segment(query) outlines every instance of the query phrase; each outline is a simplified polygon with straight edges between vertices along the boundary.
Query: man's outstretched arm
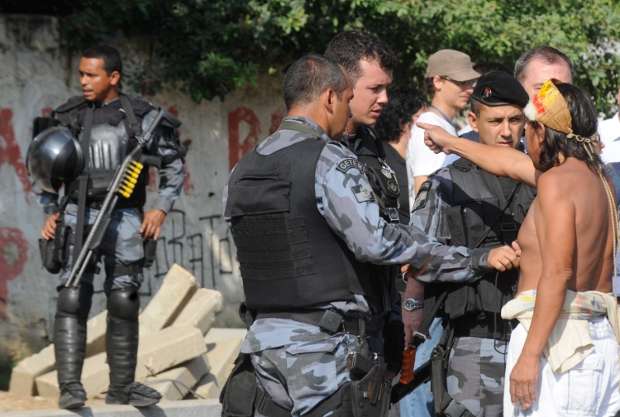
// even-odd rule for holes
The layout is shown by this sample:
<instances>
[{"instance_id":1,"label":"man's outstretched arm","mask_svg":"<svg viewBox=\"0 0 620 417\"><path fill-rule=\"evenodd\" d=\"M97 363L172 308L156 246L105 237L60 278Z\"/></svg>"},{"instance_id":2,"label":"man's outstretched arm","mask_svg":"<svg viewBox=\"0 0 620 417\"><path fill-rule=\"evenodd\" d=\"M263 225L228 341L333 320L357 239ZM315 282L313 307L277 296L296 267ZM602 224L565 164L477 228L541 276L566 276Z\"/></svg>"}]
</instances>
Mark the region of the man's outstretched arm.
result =
<instances>
[{"instance_id":1,"label":"man's outstretched arm","mask_svg":"<svg viewBox=\"0 0 620 417\"><path fill-rule=\"evenodd\" d=\"M455 153L468 160L485 170L499 176L506 176L535 187L537 179L540 174L529 157L516 149L485 145L467 140L463 140L450 134L440 127L423 123L416 124L425 130L425 143L436 152Z\"/></svg>"}]
</instances>

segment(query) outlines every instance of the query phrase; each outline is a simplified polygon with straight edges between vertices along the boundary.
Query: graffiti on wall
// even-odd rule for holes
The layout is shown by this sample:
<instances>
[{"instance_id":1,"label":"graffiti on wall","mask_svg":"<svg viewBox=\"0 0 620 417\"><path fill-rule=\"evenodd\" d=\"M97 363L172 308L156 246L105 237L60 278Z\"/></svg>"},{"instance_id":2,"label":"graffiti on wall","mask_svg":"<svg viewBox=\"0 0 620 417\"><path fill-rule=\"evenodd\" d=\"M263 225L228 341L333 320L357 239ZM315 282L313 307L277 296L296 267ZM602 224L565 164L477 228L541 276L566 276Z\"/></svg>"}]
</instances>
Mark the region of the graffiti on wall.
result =
<instances>
[{"instance_id":1,"label":"graffiti on wall","mask_svg":"<svg viewBox=\"0 0 620 417\"><path fill-rule=\"evenodd\" d=\"M252 149L253 149L260 139L261 129L260 121L254 111L244 106L240 106L228 114L228 133L229 155L229 169L232 169L242 156ZM279 126L284 116L281 111L277 111L271 114L271 122L268 134L273 133ZM240 129L243 123L248 125L248 131L243 140L240 136Z\"/></svg>"},{"instance_id":2,"label":"graffiti on wall","mask_svg":"<svg viewBox=\"0 0 620 417\"><path fill-rule=\"evenodd\" d=\"M28 259L28 243L20 229L9 227L4 227L0 229L0 318L5 318L5 309L7 302L7 286L8 282L16 278L21 274Z\"/></svg>"},{"instance_id":3,"label":"graffiti on wall","mask_svg":"<svg viewBox=\"0 0 620 417\"><path fill-rule=\"evenodd\" d=\"M6 108L0 108L0 166L6 164L12 166L22 186L24 193L27 199L32 188L21 152L20 148L15 136L13 125L13 110Z\"/></svg>"},{"instance_id":4,"label":"graffiti on wall","mask_svg":"<svg viewBox=\"0 0 620 417\"><path fill-rule=\"evenodd\" d=\"M145 273L145 282L141 290L142 295L149 296L159 287L159 283L174 263L182 265L190 271L196 278L201 287L218 289L218 281L233 274L233 244L229 229L221 215L210 215L198 217L199 230L195 231L196 219L192 219L191 224L184 210L174 209L167 215L167 233L158 238L155 263Z\"/></svg>"}]
</instances>

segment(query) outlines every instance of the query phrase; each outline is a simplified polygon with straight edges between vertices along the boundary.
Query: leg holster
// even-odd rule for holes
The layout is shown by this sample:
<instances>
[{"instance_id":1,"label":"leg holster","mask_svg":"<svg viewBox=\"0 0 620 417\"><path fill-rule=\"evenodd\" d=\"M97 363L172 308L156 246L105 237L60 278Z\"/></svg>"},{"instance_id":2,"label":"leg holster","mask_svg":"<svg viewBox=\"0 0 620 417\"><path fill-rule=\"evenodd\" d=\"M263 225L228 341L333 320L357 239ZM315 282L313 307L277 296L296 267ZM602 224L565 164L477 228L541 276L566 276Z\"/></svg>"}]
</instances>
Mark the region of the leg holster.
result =
<instances>
[{"instance_id":1,"label":"leg holster","mask_svg":"<svg viewBox=\"0 0 620 417\"><path fill-rule=\"evenodd\" d=\"M454 331L449 323L440 342L434 349L431 358L431 390L433 394L434 406L435 412L437 416L454 417L475 417L464 405L454 400L447 391L446 383L450 352L453 346L454 338Z\"/></svg>"},{"instance_id":2,"label":"leg holster","mask_svg":"<svg viewBox=\"0 0 620 417\"><path fill-rule=\"evenodd\" d=\"M222 405L222 417L250 417L254 416L254 409L257 392L257 383L253 365L249 354L240 353L235 361L233 370L227 380L220 395L220 401Z\"/></svg>"},{"instance_id":3,"label":"leg holster","mask_svg":"<svg viewBox=\"0 0 620 417\"><path fill-rule=\"evenodd\" d=\"M93 287L83 282L79 287L61 287L58 294L57 307L54 326L54 349L58 374L59 387L61 391L66 388L70 390L72 386L80 385L76 389L84 391L80 384L81 375L86 349L86 324L92 301Z\"/></svg>"}]
</instances>

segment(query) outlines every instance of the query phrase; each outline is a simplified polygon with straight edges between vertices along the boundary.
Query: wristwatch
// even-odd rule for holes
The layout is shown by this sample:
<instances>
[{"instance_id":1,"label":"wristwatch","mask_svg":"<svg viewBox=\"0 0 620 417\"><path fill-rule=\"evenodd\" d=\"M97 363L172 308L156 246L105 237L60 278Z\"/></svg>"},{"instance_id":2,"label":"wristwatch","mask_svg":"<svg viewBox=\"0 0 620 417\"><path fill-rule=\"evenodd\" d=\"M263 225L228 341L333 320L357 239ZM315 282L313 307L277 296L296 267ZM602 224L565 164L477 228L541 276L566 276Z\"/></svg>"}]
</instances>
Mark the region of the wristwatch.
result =
<instances>
[{"instance_id":1,"label":"wristwatch","mask_svg":"<svg viewBox=\"0 0 620 417\"><path fill-rule=\"evenodd\" d=\"M406 298L403 303L402 306L406 311L413 311L421 309L424 307L424 301L422 300L418 300L414 298Z\"/></svg>"}]
</instances>

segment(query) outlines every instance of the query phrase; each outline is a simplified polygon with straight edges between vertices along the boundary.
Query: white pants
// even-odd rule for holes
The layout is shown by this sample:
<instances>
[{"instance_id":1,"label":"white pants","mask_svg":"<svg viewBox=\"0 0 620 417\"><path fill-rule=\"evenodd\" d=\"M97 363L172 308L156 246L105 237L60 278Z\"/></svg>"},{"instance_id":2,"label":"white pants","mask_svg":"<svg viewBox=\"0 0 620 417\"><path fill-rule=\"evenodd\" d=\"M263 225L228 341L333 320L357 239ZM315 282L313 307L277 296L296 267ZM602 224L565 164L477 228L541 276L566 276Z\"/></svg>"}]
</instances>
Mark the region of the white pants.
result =
<instances>
[{"instance_id":1,"label":"white pants","mask_svg":"<svg viewBox=\"0 0 620 417\"><path fill-rule=\"evenodd\" d=\"M620 366L619 361L620 347L616 340L611 327L606 317L600 317L592 320L588 325L595 350L578 365L567 372L555 375L544 357L541 360L541 373L538 386L538 396L531 408L525 412L512 404L509 385L510 375L520 355L528 333L520 323L513 331L508 346L504 393L504 417L552 417L556 416L577 417L613 417L620 408Z\"/></svg>"}]
</instances>

